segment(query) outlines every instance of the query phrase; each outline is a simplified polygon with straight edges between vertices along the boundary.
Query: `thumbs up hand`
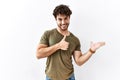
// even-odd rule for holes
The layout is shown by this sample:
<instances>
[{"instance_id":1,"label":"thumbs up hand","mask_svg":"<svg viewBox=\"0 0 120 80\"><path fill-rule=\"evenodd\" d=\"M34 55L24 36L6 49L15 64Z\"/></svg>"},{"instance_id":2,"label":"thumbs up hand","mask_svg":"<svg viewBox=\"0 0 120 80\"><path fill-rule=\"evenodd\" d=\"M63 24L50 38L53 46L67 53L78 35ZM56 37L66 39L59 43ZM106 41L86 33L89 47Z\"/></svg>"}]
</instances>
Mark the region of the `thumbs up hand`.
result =
<instances>
[{"instance_id":1,"label":"thumbs up hand","mask_svg":"<svg viewBox=\"0 0 120 80\"><path fill-rule=\"evenodd\" d=\"M61 41L59 43L59 48L62 50L67 50L69 45L69 43L65 41L66 37L66 34Z\"/></svg>"}]
</instances>

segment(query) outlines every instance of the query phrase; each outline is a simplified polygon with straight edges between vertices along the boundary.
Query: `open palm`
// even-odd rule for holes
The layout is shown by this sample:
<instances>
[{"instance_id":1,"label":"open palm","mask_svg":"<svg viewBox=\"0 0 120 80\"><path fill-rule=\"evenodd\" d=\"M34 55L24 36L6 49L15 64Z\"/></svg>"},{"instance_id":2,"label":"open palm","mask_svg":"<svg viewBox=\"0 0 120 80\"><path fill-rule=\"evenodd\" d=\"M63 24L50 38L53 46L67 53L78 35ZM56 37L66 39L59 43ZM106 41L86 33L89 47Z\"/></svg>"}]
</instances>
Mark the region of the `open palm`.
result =
<instances>
[{"instance_id":1,"label":"open palm","mask_svg":"<svg viewBox=\"0 0 120 80\"><path fill-rule=\"evenodd\" d=\"M98 42L94 43L92 41L90 46L93 51L95 51L101 47L105 45L105 42Z\"/></svg>"}]
</instances>

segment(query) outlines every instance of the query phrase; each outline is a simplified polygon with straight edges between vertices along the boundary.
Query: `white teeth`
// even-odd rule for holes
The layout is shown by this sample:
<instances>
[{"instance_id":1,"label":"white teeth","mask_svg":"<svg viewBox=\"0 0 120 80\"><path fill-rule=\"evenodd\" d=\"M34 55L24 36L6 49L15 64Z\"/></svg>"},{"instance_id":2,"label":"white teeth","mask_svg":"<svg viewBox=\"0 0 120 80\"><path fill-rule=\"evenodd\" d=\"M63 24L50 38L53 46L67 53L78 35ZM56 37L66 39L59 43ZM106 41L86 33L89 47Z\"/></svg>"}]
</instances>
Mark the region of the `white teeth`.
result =
<instances>
[{"instance_id":1,"label":"white teeth","mask_svg":"<svg viewBox=\"0 0 120 80\"><path fill-rule=\"evenodd\" d=\"M66 27L66 25L62 25L62 27Z\"/></svg>"}]
</instances>

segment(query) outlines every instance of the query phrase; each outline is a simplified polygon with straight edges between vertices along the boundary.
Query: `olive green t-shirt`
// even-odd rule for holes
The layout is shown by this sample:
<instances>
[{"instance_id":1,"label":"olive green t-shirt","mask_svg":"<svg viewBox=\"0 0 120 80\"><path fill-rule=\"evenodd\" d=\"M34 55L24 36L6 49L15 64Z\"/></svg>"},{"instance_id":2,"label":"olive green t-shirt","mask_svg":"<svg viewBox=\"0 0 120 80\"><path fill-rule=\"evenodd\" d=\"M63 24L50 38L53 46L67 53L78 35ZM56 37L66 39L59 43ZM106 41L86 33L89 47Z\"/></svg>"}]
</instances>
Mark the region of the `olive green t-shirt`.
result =
<instances>
[{"instance_id":1,"label":"olive green t-shirt","mask_svg":"<svg viewBox=\"0 0 120 80\"><path fill-rule=\"evenodd\" d=\"M68 50L62 50L60 49L53 53L52 55L48 56L46 64L46 68L45 72L47 76L51 78L53 80L66 80L73 74L74 70L72 62L72 57L73 53L75 50L80 51L80 43L78 38L76 37L71 33L70 34L68 37L67 35L65 41L69 42L69 45ZM58 32L56 28L54 29L45 31L40 40L40 44L44 44L50 46L51 46L59 42L63 39L64 36Z\"/></svg>"}]
</instances>

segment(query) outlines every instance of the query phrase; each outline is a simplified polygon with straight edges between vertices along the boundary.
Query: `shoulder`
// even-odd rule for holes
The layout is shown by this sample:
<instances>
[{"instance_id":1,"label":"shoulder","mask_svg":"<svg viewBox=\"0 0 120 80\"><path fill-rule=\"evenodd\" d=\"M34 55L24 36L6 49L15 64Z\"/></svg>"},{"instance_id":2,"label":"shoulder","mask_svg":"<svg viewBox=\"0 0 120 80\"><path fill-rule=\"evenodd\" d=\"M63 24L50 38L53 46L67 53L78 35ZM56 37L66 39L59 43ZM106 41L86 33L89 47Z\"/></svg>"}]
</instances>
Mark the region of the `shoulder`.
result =
<instances>
[{"instance_id":1,"label":"shoulder","mask_svg":"<svg viewBox=\"0 0 120 80\"><path fill-rule=\"evenodd\" d=\"M79 41L79 38L72 33L70 32L72 38L73 38L78 41Z\"/></svg>"},{"instance_id":2,"label":"shoulder","mask_svg":"<svg viewBox=\"0 0 120 80\"><path fill-rule=\"evenodd\" d=\"M47 30L43 33L51 33L56 31L56 28L52 28L54 29Z\"/></svg>"},{"instance_id":3,"label":"shoulder","mask_svg":"<svg viewBox=\"0 0 120 80\"><path fill-rule=\"evenodd\" d=\"M44 31L44 35L49 35L54 32L55 32L56 29L54 28L49 30Z\"/></svg>"}]
</instances>

